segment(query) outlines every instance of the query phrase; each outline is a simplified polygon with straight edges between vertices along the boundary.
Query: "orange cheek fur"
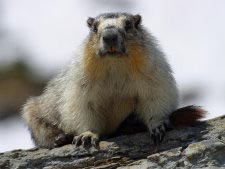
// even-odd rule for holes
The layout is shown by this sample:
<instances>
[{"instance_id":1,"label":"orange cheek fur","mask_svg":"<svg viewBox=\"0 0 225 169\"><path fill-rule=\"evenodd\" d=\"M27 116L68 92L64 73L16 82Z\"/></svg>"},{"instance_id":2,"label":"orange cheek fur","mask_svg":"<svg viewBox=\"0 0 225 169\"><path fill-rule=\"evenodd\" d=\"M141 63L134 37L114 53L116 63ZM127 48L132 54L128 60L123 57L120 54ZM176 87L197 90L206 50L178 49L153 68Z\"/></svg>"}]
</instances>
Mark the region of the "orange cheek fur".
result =
<instances>
[{"instance_id":1,"label":"orange cheek fur","mask_svg":"<svg viewBox=\"0 0 225 169\"><path fill-rule=\"evenodd\" d=\"M90 38L86 45L84 52L82 64L83 64L85 72L87 73L90 78L94 80L95 79L104 76L107 70L112 64L119 67L119 66L123 65L123 70L118 69L121 71L128 70L129 74L136 75L144 71L146 66L145 66L147 62L147 54L146 56L147 51L141 46L137 43L134 43L127 45L127 53L116 58L104 57L96 56L96 52L94 40Z\"/></svg>"},{"instance_id":2,"label":"orange cheek fur","mask_svg":"<svg viewBox=\"0 0 225 169\"><path fill-rule=\"evenodd\" d=\"M90 77L94 78L94 79L98 77L99 75L100 77L100 72L99 70L103 69L103 65L104 66L101 62L101 58L97 57L95 51L94 47L94 43L92 39L90 38L87 43L85 47L83 56L82 60L82 64L84 68L84 70L87 74Z\"/></svg>"},{"instance_id":3,"label":"orange cheek fur","mask_svg":"<svg viewBox=\"0 0 225 169\"><path fill-rule=\"evenodd\" d=\"M136 43L134 43L130 45L129 46L127 50L128 54L129 54L127 62L127 66L128 66L130 72L134 74L137 74L144 71L146 66L147 60L147 56L146 52L147 53L145 49L138 44Z\"/></svg>"}]
</instances>

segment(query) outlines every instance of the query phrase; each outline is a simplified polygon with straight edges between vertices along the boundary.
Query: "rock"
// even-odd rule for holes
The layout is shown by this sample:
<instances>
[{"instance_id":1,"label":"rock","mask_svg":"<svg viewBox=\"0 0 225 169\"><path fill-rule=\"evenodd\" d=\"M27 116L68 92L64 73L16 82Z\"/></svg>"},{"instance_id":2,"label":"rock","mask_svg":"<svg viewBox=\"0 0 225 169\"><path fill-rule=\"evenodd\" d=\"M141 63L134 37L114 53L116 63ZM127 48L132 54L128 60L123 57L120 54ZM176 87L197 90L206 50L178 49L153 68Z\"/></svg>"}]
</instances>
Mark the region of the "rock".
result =
<instances>
[{"instance_id":1,"label":"rock","mask_svg":"<svg viewBox=\"0 0 225 169\"><path fill-rule=\"evenodd\" d=\"M36 169L34 168L54 169L91 168L103 169L120 168L120 169L145 168L153 169L162 168L225 168L225 115L212 120L207 121L191 126L170 131L166 135L164 141L156 147L151 141L147 132L142 132L125 135L115 136L112 138L105 139L100 142L100 149L98 150L94 148L86 149L82 147L76 148L72 145L67 145L62 147L49 150L47 149L34 148L29 150L15 150L10 152L0 153L0 168L7 169L7 168L20 169Z\"/></svg>"}]
</instances>

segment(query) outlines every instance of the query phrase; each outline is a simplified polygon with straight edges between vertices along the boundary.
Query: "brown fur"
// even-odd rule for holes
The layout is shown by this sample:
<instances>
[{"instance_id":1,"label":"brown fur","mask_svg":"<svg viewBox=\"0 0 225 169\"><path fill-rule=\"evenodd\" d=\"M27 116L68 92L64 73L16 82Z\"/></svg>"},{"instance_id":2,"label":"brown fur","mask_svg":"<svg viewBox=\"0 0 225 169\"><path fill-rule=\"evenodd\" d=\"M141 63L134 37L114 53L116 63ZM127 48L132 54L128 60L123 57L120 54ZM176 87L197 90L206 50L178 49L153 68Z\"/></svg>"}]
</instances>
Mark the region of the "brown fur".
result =
<instances>
[{"instance_id":1,"label":"brown fur","mask_svg":"<svg viewBox=\"0 0 225 169\"><path fill-rule=\"evenodd\" d=\"M175 126L179 126L177 127L183 126L190 125L195 123L200 119L204 118L206 114L206 111L200 107L199 106L195 106L191 105L193 106L188 106L181 108L178 109L171 114L170 119L171 123Z\"/></svg>"},{"instance_id":2,"label":"brown fur","mask_svg":"<svg viewBox=\"0 0 225 169\"><path fill-rule=\"evenodd\" d=\"M91 36L87 42L87 44L85 45L83 61L84 69L89 76L90 77L95 80L105 75L109 66L113 66L112 60L113 59L108 57L102 58L98 56L96 56L95 41L94 37ZM128 43L127 52L129 55L129 59L125 54L118 56L114 60L115 64L119 64L117 63L120 62L121 66L125 66L130 74L137 75L137 73L143 72L148 61L146 55L147 57L147 51L141 45L136 42L137 43L133 43L129 44Z\"/></svg>"},{"instance_id":3,"label":"brown fur","mask_svg":"<svg viewBox=\"0 0 225 169\"><path fill-rule=\"evenodd\" d=\"M147 53L146 49L142 48L144 47L137 43L133 43L129 45L128 52L130 56L129 60L128 58L128 63L130 72L134 74L135 75L137 75L137 73L142 72L144 70L145 70L146 65L148 60L147 61L146 55L147 57Z\"/></svg>"}]
</instances>

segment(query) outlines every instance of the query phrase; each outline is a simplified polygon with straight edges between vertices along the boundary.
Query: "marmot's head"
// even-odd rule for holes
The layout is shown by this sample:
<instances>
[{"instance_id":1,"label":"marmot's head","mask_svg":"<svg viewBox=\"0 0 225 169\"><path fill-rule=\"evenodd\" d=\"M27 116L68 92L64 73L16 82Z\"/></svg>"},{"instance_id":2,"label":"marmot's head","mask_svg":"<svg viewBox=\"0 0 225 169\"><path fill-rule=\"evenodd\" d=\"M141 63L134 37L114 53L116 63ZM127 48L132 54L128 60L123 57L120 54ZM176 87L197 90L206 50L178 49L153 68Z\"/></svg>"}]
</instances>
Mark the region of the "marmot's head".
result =
<instances>
[{"instance_id":1,"label":"marmot's head","mask_svg":"<svg viewBox=\"0 0 225 169\"><path fill-rule=\"evenodd\" d=\"M140 36L139 32L141 28L140 24L141 22L141 16L139 15L133 15L125 13L105 13L107 14L102 14L98 16L95 18L88 18L87 22L88 26L89 27L91 32L90 35L97 54L100 56L120 56L127 53L129 50L129 48L132 48L132 43L136 43L140 41Z\"/></svg>"}]
</instances>

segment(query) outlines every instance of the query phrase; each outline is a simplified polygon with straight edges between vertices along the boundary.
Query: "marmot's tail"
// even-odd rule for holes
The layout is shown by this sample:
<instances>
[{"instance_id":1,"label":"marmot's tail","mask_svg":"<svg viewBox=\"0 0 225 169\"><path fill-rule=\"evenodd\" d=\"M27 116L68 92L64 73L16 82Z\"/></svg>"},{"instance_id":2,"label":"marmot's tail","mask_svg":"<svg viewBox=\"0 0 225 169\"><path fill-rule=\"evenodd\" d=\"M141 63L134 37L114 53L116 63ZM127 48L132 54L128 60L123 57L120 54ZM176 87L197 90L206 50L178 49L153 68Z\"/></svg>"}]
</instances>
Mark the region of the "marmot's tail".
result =
<instances>
[{"instance_id":1,"label":"marmot's tail","mask_svg":"<svg viewBox=\"0 0 225 169\"><path fill-rule=\"evenodd\" d=\"M200 120L200 119L205 117L206 113L206 111L200 107L199 106L195 106L191 105L192 106L188 106L181 108L180 108L173 112L170 116L170 123L175 127L190 125Z\"/></svg>"}]
</instances>

